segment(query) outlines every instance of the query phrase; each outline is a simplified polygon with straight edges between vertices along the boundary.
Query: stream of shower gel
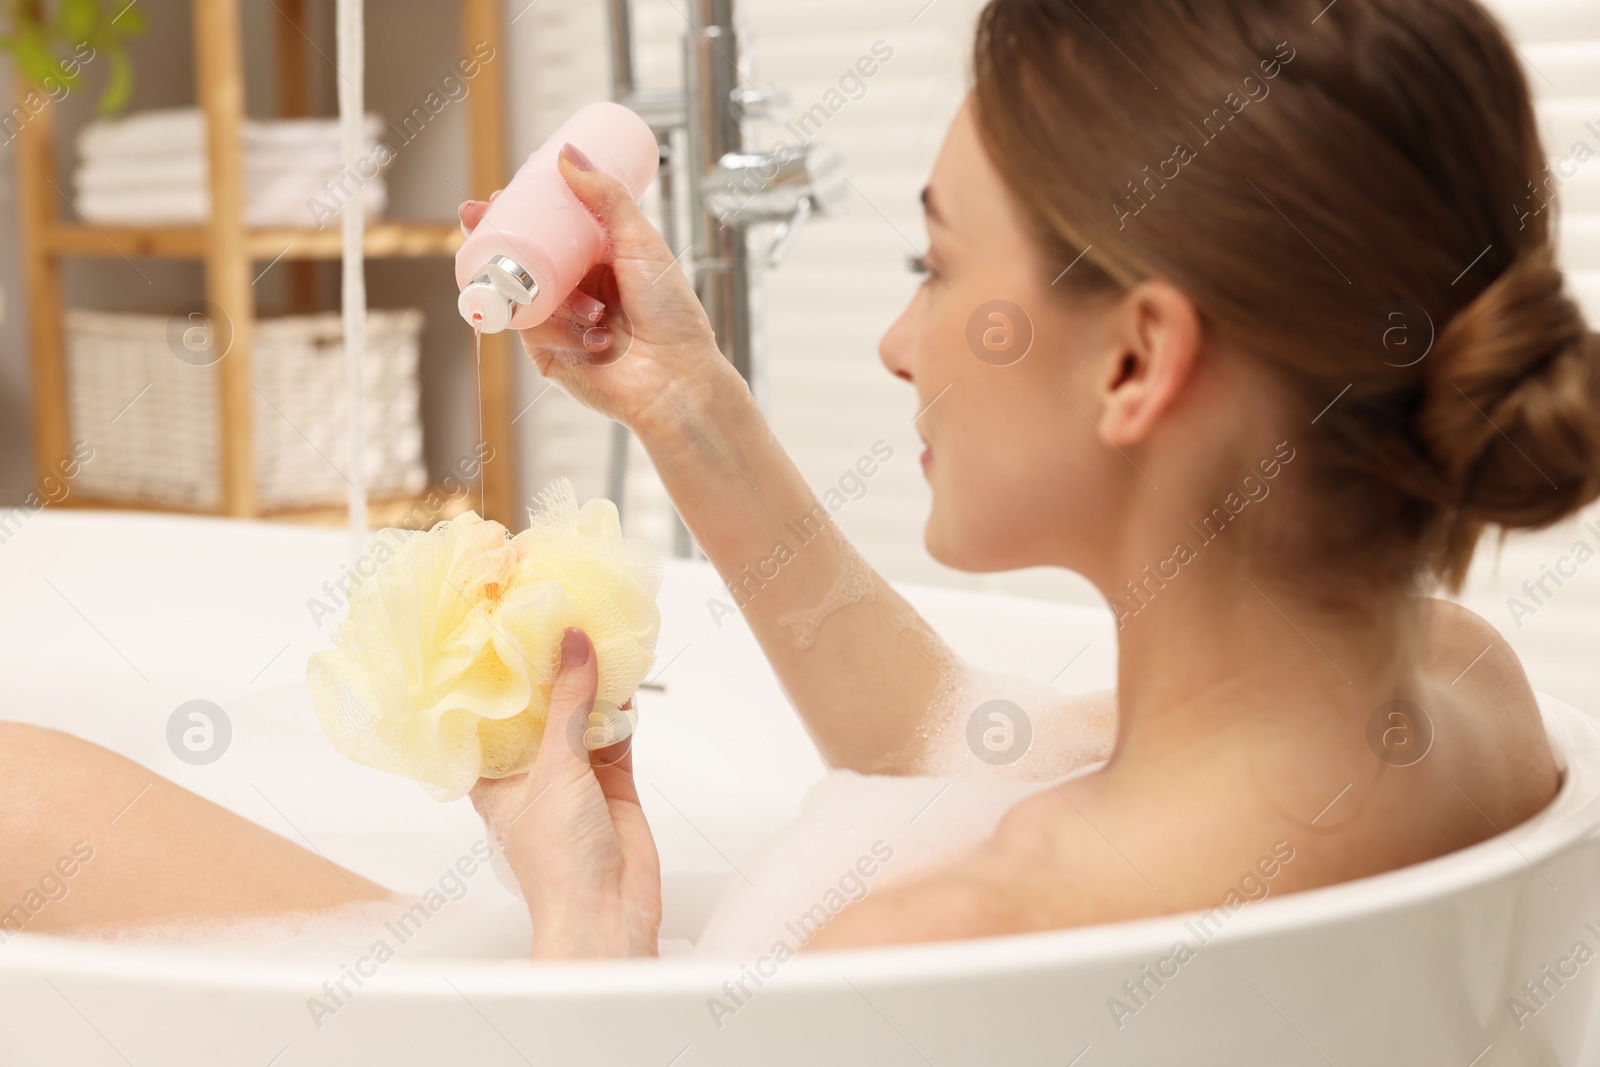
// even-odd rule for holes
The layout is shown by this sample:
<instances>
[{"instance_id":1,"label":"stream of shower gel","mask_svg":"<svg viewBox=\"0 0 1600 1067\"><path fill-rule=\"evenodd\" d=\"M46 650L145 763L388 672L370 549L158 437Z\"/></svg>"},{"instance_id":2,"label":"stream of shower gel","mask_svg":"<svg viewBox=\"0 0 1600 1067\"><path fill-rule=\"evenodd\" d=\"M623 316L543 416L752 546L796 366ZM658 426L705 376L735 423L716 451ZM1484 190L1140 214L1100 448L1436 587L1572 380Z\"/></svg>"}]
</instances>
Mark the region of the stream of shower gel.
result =
<instances>
[{"instance_id":1,"label":"stream of shower gel","mask_svg":"<svg viewBox=\"0 0 1600 1067\"><path fill-rule=\"evenodd\" d=\"M479 516L486 518L486 461L483 455L486 451L484 434L481 348L482 334L482 312L474 312L473 321L475 348L477 406L478 418L478 446L480 494L480 503Z\"/></svg>"}]
</instances>

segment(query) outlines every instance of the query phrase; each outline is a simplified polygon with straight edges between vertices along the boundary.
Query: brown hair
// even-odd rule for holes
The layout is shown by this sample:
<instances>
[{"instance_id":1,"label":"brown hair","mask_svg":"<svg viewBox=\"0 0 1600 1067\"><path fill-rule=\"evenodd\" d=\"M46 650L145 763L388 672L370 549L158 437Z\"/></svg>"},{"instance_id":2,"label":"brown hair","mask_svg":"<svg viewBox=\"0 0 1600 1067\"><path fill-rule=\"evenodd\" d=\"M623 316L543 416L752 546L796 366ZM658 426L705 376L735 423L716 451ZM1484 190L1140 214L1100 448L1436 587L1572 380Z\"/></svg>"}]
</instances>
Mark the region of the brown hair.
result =
<instances>
[{"instance_id":1,"label":"brown hair","mask_svg":"<svg viewBox=\"0 0 1600 1067\"><path fill-rule=\"evenodd\" d=\"M1531 528L1552 524L1600 495L1600 336L1590 332L1553 262L1549 177L1524 76L1500 27L1471 0L1356 0L1324 8L1325 0L992 0L980 18L974 60L976 118L987 152L1039 232L1045 255L1062 267L1091 249L1062 282L1078 293L1121 290L1145 278L1163 277L1191 296L1208 329L1270 364L1303 410L1306 449L1327 514L1314 516L1318 552L1369 565L1374 579L1407 583L1440 578L1458 589L1484 527Z\"/></svg>"}]
</instances>

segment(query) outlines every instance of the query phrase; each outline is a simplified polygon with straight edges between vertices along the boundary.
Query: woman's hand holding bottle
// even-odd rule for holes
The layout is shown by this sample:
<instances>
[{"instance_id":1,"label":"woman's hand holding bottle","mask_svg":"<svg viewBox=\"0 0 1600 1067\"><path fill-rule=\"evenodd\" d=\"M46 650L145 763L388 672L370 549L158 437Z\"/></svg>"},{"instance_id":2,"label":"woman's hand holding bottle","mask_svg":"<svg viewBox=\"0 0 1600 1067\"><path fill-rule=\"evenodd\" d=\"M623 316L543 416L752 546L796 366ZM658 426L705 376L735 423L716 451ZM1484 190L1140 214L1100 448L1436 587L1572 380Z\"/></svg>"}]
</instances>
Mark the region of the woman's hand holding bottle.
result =
<instances>
[{"instance_id":1,"label":"woman's hand holding bottle","mask_svg":"<svg viewBox=\"0 0 1600 1067\"><path fill-rule=\"evenodd\" d=\"M558 165L574 194L595 216L609 238L607 260L593 269L561 309L541 325L521 332L524 347L543 375L557 382L587 406L626 424L649 446L693 434L692 413L705 410L717 391L732 387L747 395L746 387L719 350L710 323L677 258L619 180L594 167L574 145L562 148ZM482 218L489 205L471 200L459 208L460 221L469 232Z\"/></svg>"}]
</instances>

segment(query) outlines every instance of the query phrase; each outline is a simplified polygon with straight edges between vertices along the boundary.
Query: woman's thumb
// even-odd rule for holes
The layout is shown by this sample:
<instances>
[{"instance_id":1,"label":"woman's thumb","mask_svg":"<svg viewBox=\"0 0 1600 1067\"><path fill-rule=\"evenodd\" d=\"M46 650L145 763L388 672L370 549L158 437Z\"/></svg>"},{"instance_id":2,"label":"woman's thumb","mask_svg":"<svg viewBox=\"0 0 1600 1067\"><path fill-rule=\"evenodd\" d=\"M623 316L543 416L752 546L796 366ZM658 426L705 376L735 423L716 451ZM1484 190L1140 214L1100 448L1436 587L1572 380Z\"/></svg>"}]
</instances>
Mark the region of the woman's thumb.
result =
<instances>
[{"instance_id":1,"label":"woman's thumb","mask_svg":"<svg viewBox=\"0 0 1600 1067\"><path fill-rule=\"evenodd\" d=\"M558 154L558 168L574 194L596 217L613 242L616 258L658 260L666 247L660 234L641 211L631 192L622 181L600 169L575 145L567 142ZM672 253L666 250L666 259L672 260Z\"/></svg>"},{"instance_id":2,"label":"woman's thumb","mask_svg":"<svg viewBox=\"0 0 1600 1067\"><path fill-rule=\"evenodd\" d=\"M547 768L580 767L587 773L590 763L584 737L595 702L598 686L598 671L592 643L584 630L569 627L564 633L559 652L560 660L552 682L548 711L537 762Z\"/></svg>"}]
</instances>

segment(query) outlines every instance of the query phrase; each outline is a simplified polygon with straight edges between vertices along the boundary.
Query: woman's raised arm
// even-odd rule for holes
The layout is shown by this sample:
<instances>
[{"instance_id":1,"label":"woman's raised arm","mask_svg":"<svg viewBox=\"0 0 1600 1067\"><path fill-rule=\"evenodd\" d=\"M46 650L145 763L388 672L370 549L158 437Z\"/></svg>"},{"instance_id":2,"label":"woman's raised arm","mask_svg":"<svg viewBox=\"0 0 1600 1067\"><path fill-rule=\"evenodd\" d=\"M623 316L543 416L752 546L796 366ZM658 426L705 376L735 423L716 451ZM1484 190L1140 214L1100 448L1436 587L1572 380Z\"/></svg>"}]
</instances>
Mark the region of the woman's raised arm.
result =
<instances>
[{"instance_id":1,"label":"woman's raised arm","mask_svg":"<svg viewBox=\"0 0 1600 1067\"><path fill-rule=\"evenodd\" d=\"M590 407L624 423L640 438L690 530L732 592L728 608L737 604L825 756L836 767L891 773L917 769L916 729L950 665L948 654L907 603L851 549L773 435L742 380L721 354L703 308L671 251L622 186L567 146L560 169L579 199L591 208L610 238L609 259L553 319L522 335L526 349L541 371ZM484 206L473 202L462 206L463 224L476 225ZM595 297L607 308L597 323Z\"/></svg>"}]
</instances>

